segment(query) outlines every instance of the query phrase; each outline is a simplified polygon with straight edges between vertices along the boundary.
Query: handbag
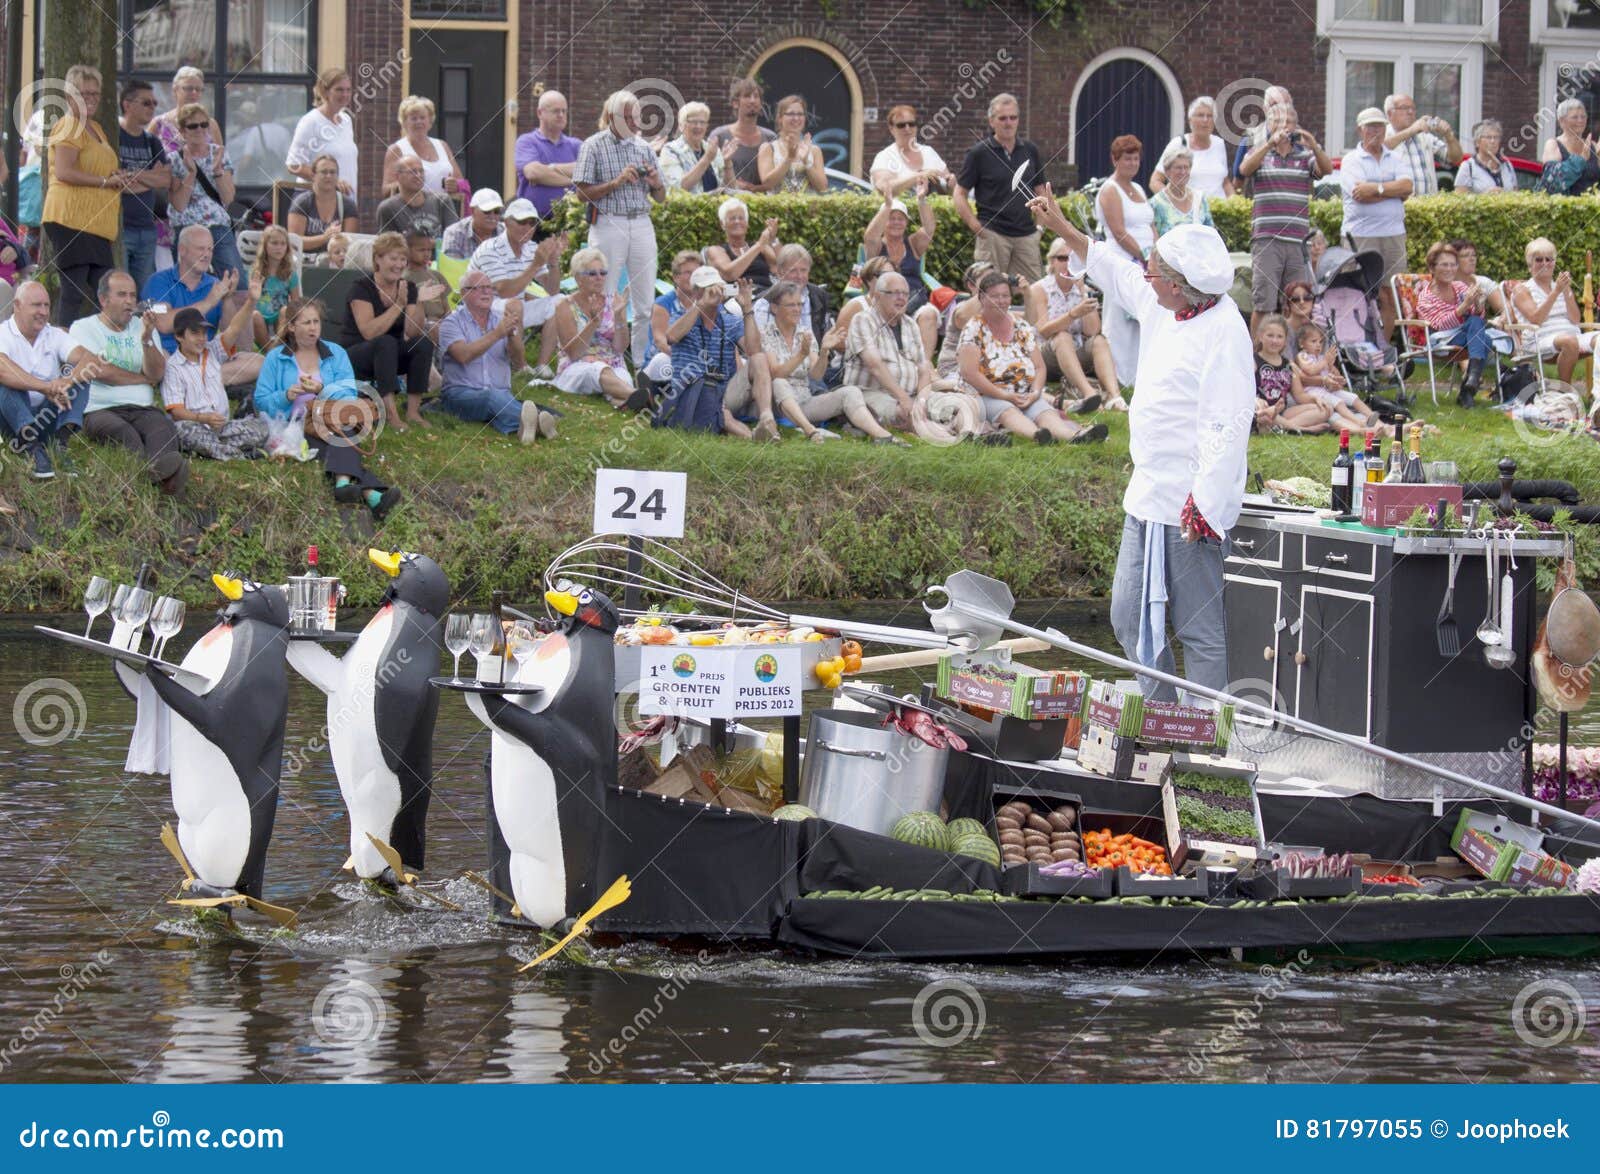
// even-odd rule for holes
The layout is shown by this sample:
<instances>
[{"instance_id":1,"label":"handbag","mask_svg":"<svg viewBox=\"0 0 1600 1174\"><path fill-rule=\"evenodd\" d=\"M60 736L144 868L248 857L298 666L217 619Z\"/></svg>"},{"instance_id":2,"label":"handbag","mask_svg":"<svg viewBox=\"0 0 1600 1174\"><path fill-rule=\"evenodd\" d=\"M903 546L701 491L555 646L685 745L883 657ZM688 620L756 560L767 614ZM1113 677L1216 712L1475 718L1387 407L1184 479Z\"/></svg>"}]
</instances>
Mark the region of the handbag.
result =
<instances>
[{"instance_id":1,"label":"handbag","mask_svg":"<svg viewBox=\"0 0 1600 1174\"><path fill-rule=\"evenodd\" d=\"M712 381L703 375L669 392L657 408L651 424L655 427L670 427L691 431L722 432L723 403L727 380Z\"/></svg>"},{"instance_id":2,"label":"handbag","mask_svg":"<svg viewBox=\"0 0 1600 1174\"><path fill-rule=\"evenodd\" d=\"M1549 161L1544 164L1538 184L1538 190L1547 194L1566 194L1574 185L1582 175L1585 165L1585 158L1576 154L1567 154L1561 159Z\"/></svg>"},{"instance_id":3,"label":"handbag","mask_svg":"<svg viewBox=\"0 0 1600 1174\"><path fill-rule=\"evenodd\" d=\"M1501 403L1516 402L1525 402L1533 396L1536 383L1536 377L1530 363L1523 362L1502 370L1498 383L1499 398Z\"/></svg>"}]
</instances>

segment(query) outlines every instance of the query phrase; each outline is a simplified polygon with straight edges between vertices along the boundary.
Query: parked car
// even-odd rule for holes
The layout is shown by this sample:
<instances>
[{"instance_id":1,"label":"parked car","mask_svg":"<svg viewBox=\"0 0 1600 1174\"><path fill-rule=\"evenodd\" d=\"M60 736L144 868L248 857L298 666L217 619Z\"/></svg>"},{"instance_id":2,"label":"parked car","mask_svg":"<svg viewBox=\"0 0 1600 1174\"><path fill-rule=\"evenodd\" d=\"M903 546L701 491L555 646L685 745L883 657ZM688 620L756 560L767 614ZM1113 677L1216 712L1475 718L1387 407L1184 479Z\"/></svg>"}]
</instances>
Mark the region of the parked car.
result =
<instances>
[{"instance_id":1,"label":"parked car","mask_svg":"<svg viewBox=\"0 0 1600 1174\"><path fill-rule=\"evenodd\" d=\"M1541 163L1512 156L1506 156L1516 174L1519 191L1535 190L1542 172ZM1340 193L1337 172L1343 157L1335 155L1333 159L1335 172L1318 180L1314 192L1316 198L1337 198ZM1435 159L1435 170L1438 177L1440 191L1453 191L1455 175L1459 169L1459 164L1446 164Z\"/></svg>"}]
</instances>

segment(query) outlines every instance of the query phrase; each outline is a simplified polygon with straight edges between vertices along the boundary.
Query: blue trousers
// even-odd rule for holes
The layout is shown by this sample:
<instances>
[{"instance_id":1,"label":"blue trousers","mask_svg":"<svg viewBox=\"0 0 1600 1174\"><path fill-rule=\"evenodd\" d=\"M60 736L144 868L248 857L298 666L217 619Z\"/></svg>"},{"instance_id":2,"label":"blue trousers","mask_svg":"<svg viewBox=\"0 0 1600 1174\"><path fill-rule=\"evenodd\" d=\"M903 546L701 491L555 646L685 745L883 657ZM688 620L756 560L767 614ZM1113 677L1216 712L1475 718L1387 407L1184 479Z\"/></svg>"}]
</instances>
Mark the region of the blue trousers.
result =
<instances>
[{"instance_id":1,"label":"blue trousers","mask_svg":"<svg viewBox=\"0 0 1600 1174\"><path fill-rule=\"evenodd\" d=\"M138 289L142 291L146 282L155 273L158 230L154 226L147 228L124 228L122 239L127 272L134 280Z\"/></svg>"},{"instance_id":2,"label":"blue trousers","mask_svg":"<svg viewBox=\"0 0 1600 1174\"><path fill-rule=\"evenodd\" d=\"M64 409L47 398L43 406L36 411L31 405L29 392L6 387L0 388L0 417L13 441L13 446L20 451L26 451L57 438L64 428L82 428L84 413L89 396L89 383L83 382L69 388L70 402Z\"/></svg>"},{"instance_id":3,"label":"blue trousers","mask_svg":"<svg viewBox=\"0 0 1600 1174\"><path fill-rule=\"evenodd\" d=\"M1513 343L1509 335L1489 327L1482 316L1472 315L1453 331L1435 336L1435 344L1444 344L1450 347L1464 347L1467 351L1469 359L1486 360L1494 349L1508 355L1513 349Z\"/></svg>"},{"instance_id":4,"label":"blue trousers","mask_svg":"<svg viewBox=\"0 0 1600 1174\"><path fill-rule=\"evenodd\" d=\"M232 269L238 276L239 288L243 289L247 286L249 277L240 255L232 226L211 225L207 227L212 235L214 247L211 273L219 278Z\"/></svg>"},{"instance_id":5,"label":"blue trousers","mask_svg":"<svg viewBox=\"0 0 1600 1174\"><path fill-rule=\"evenodd\" d=\"M464 421L489 424L498 431L507 434L518 433L521 421L521 402L512 395L509 389L469 387L460 385L445 385L440 392L441 406Z\"/></svg>"}]
</instances>

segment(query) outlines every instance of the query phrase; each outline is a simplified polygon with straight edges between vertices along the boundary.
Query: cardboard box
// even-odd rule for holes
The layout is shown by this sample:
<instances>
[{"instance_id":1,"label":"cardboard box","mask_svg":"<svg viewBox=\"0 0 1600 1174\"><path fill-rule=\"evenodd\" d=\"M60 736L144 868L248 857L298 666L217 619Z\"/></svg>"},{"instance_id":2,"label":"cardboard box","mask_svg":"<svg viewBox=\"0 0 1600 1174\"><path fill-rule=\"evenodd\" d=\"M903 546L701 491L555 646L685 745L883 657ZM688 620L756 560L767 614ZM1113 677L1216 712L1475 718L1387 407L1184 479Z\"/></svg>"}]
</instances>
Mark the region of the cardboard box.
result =
<instances>
[{"instance_id":1,"label":"cardboard box","mask_svg":"<svg viewBox=\"0 0 1600 1174\"><path fill-rule=\"evenodd\" d=\"M1391 528L1404 525L1417 508L1434 508L1442 497L1459 514L1462 501L1462 488L1458 485L1383 482L1367 485L1364 492L1361 519L1364 525L1376 528Z\"/></svg>"},{"instance_id":2,"label":"cardboard box","mask_svg":"<svg viewBox=\"0 0 1600 1174\"><path fill-rule=\"evenodd\" d=\"M1172 754L1162 751L1141 749L1135 739L1112 733L1100 726L1084 726L1077 750L1077 762L1080 767L1108 777L1126 781L1157 783L1170 771Z\"/></svg>"},{"instance_id":3,"label":"cardboard box","mask_svg":"<svg viewBox=\"0 0 1600 1174\"><path fill-rule=\"evenodd\" d=\"M1520 886L1569 888L1576 872L1568 865L1543 851L1544 832L1510 821L1506 816L1463 809L1452 837L1451 846L1473 869L1490 880Z\"/></svg>"},{"instance_id":4,"label":"cardboard box","mask_svg":"<svg viewBox=\"0 0 1600 1174\"><path fill-rule=\"evenodd\" d=\"M1141 747L1190 748L1224 751L1231 736L1234 712L1232 705L1207 703L1191 705L1154 701L1143 697L1134 682L1096 681L1089 688L1085 711L1085 728L1096 727L1137 741Z\"/></svg>"},{"instance_id":5,"label":"cardboard box","mask_svg":"<svg viewBox=\"0 0 1600 1174\"><path fill-rule=\"evenodd\" d=\"M1011 662L990 652L946 653L940 657L937 668L936 686L938 696L947 700L1004 714L1026 721L1067 719L1079 716L1091 679L1086 673L1068 670L1042 670Z\"/></svg>"}]
</instances>

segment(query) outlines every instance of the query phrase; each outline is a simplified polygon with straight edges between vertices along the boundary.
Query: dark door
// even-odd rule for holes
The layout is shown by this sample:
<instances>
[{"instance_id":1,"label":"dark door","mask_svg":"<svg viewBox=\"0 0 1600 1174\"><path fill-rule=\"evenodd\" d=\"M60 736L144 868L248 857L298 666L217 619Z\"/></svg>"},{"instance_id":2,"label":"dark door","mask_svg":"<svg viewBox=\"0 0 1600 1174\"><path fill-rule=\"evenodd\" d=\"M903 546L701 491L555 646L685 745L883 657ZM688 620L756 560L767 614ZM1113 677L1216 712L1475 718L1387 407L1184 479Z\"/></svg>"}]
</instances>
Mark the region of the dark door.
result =
<instances>
[{"instance_id":1,"label":"dark door","mask_svg":"<svg viewBox=\"0 0 1600 1174\"><path fill-rule=\"evenodd\" d=\"M1296 715L1335 730L1365 738L1371 737L1373 698L1372 664L1373 642L1373 599L1355 590L1302 585L1295 676L1294 703Z\"/></svg>"},{"instance_id":2,"label":"dark door","mask_svg":"<svg viewBox=\"0 0 1600 1174\"><path fill-rule=\"evenodd\" d=\"M471 185L500 187L504 179L505 57L505 32L429 29L415 29L411 35L410 84L413 93L433 100L437 112L433 135L447 142Z\"/></svg>"},{"instance_id":3,"label":"dark door","mask_svg":"<svg viewBox=\"0 0 1600 1174\"><path fill-rule=\"evenodd\" d=\"M826 167L842 171L851 171L853 99L849 83L834 59L818 50L803 45L780 50L762 63L756 79L762 87L765 111L762 123L773 127L776 102L791 94L798 94L806 100L808 112L807 131L823 153Z\"/></svg>"},{"instance_id":4,"label":"dark door","mask_svg":"<svg viewBox=\"0 0 1600 1174\"><path fill-rule=\"evenodd\" d=\"M1118 135L1135 134L1145 148L1136 181L1146 185L1159 153L1171 138L1171 105L1165 86L1155 72L1143 63L1129 58L1117 58L1098 66L1081 87L1075 111L1074 147L1079 183L1111 173L1110 144Z\"/></svg>"}]
</instances>

